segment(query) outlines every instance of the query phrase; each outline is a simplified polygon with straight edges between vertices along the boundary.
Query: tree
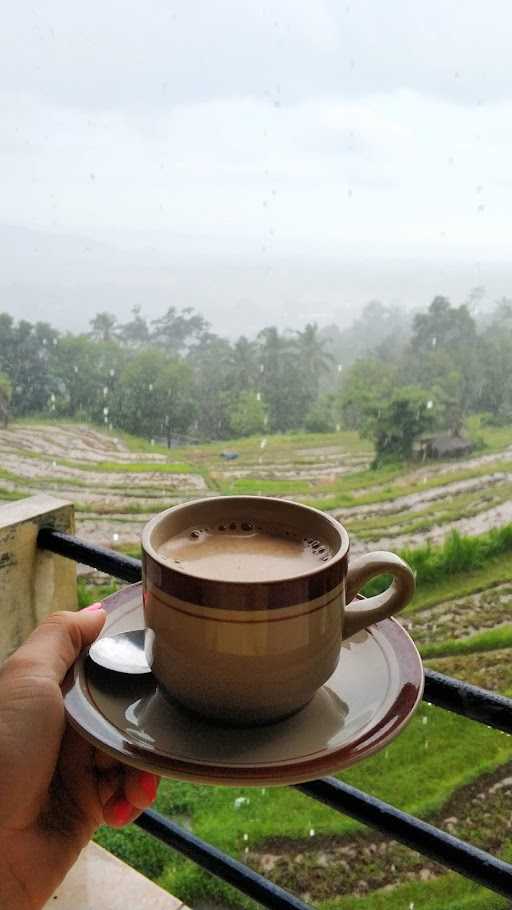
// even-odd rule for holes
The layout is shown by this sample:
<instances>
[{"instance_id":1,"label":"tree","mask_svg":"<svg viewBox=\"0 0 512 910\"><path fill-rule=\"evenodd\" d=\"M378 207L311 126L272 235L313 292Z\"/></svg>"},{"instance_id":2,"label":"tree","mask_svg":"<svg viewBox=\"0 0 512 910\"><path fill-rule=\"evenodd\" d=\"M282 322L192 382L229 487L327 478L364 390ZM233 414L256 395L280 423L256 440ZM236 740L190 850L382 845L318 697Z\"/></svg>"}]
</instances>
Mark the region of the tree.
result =
<instances>
[{"instance_id":1,"label":"tree","mask_svg":"<svg viewBox=\"0 0 512 910\"><path fill-rule=\"evenodd\" d=\"M399 307L385 305L376 299L366 304L358 317L346 328L342 330L336 325L330 325L319 330L319 337L327 341L327 350L332 354L333 362L330 373L331 381L336 380L337 365L341 364L346 371L357 359L378 355L379 359L387 359L399 357L410 339L411 313Z\"/></svg>"},{"instance_id":2,"label":"tree","mask_svg":"<svg viewBox=\"0 0 512 910\"><path fill-rule=\"evenodd\" d=\"M122 371L113 397L112 410L115 425L131 433L151 438L165 435L170 443L171 432L186 433L196 414L193 391L192 372L188 365L180 360L170 359L162 352L153 350L146 350L132 356Z\"/></svg>"},{"instance_id":3,"label":"tree","mask_svg":"<svg viewBox=\"0 0 512 910\"><path fill-rule=\"evenodd\" d=\"M335 426L334 416L335 396L332 394L324 394L318 399L314 403L306 415L304 422L304 427L308 432L317 433L322 433L334 431Z\"/></svg>"},{"instance_id":4,"label":"tree","mask_svg":"<svg viewBox=\"0 0 512 910\"><path fill-rule=\"evenodd\" d=\"M404 384L412 383L428 388L435 386L442 389L445 399L453 394L453 371L458 372L459 378L457 396L462 417L478 407L482 383L482 357L476 323L466 305L453 308L447 298L438 295L432 302L426 312L416 314L413 324L413 333L410 346L402 359L401 373Z\"/></svg>"},{"instance_id":5,"label":"tree","mask_svg":"<svg viewBox=\"0 0 512 910\"><path fill-rule=\"evenodd\" d=\"M296 333L296 348L306 380L313 396L317 399L321 376L328 372L333 362L333 355L326 350L327 344L327 339L320 337L317 323L308 323L303 330Z\"/></svg>"},{"instance_id":6,"label":"tree","mask_svg":"<svg viewBox=\"0 0 512 910\"><path fill-rule=\"evenodd\" d=\"M51 382L55 397L55 409L58 415L76 417L102 423L116 422L113 410L113 396L124 364L128 355L116 341L95 341L86 335L75 335L68 333L59 339L54 349L50 367Z\"/></svg>"},{"instance_id":7,"label":"tree","mask_svg":"<svg viewBox=\"0 0 512 910\"><path fill-rule=\"evenodd\" d=\"M0 343L3 353L0 367L9 377L12 389L11 412L17 415L43 412L47 410L51 395L54 390L49 366L58 337L58 332L46 323L39 322L34 324L22 319L17 325L3 321L2 328L7 330L8 344Z\"/></svg>"},{"instance_id":8,"label":"tree","mask_svg":"<svg viewBox=\"0 0 512 910\"><path fill-rule=\"evenodd\" d=\"M302 427L305 413L309 410L315 396L297 352L295 339L279 334L277 327L271 326L262 330L257 337L260 372L258 386L269 409L269 428L271 432L283 432Z\"/></svg>"},{"instance_id":9,"label":"tree","mask_svg":"<svg viewBox=\"0 0 512 910\"><path fill-rule=\"evenodd\" d=\"M369 405L362 433L373 441L375 448L374 467L385 461L398 459L403 460L411 457L415 440L432 427L434 423L434 413L433 402L426 391L418 387L408 386L397 389L385 403L376 403Z\"/></svg>"},{"instance_id":10,"label":"tree","mask_svg":"<svg viewBox=\"0 0 512 910\"><path fill-rule=\"evenodd\" d=\"M150 332L146 321L141 315L141 306L134 306L131 311L132 313L132 320L122 325L119 332L120 338L124 344L134 348L140 348L148 344L150 339Z\"/></svg>"},{"instance_id":11,"label":"tree","mask_svg":"<svg viewBox=\"0 0 512 910\"><path fill-rule=\"evenodd\" d=\"M411 349L417 354L423 355L430 352L434 349L445 349L453 352L461 348L466 348L474 344L477 339L476 324L468 309L467 305L462 305L456 308L452 307L448 299L442 296L436 296L430 305L427 313L417 313L413 321L413 332L411 340Z\"/></svg>"},{"instance_id":12,"label":"tree","mask_svg":"<svg viewBox=\"0 0 512 910\"><path fill-rule=\"evenodd\" d=\"M435 383L433 387L433 394L437 404L438 422L452 434L456 436L461 436L464 427L466 410L464 399L464 393L463 378L458 370L452 370L444 377L444 381Z\"/></svg>"},{"instance_id":13,"label":"tree","mask_svg":"<svg viewBox=\"0 0 512 910\"><path fill-rule=\"evenodd\" d=\"M248 436L263 432L265 428L267 419L266 408L260 394L252 391L243 391L240 394L230 414L230 424L233 435L241 437Z\"/></svg>"},{"instance_id":14,"label":"tree","mask_svg":"<svg viewBox=\"0 0 512 910\"><path fill-rule=\"evenodd\" d=\"M12 395L12 387L8 376L4 373L0 373L0 418L3 422L4 429L8 427L9 413L9 406Z\"/></svg>"},{"instance_id":15,"label":"tree","mask_svg":"<svg viewBox=\"0 0 512 910\"><path fill-rule=\"evenodd\" d=\"M164 316L152 321L154 328L150 335L152 343L164 349L169 356L176 356L185 353L187 349L199 342L201 338L208 330L209 326L206 320L191 307L187 307L178 312L174 306L170 306Z\"/></svg>"},{"instance_id":16,"label":"tree","mask_svg":"<svg viewBox=\"0 0 512 910\"><path fill-rule=\"evenodd\" d=\"M231 380L238 389L243 390L255 390L259 374L258 351L256 344L248 340L245 336L241 336L233 345L231 351L229 369Z\"/></svg>"},{"instance_id":17,"label":"tree","mask_svg":"<svg viewBox=\"0 0 512 910\"><path fill-rule=\"evenodd\" d=\"M481 380L480 393L477 404L479 410L489 413L488 421L500 425L512 422L512 328L507 330L505 323L500 333L495 326L491 325L480 341L481 363Z\"/></svg>"},{"instance_id":18,"label":"tree","mask_svg":"<svg viewBox=\"0 0 512 910\"><path fill-rule=\"evenodd\" d=\"M361 432L366 422L368 414L380 406L384 406L391 396L394 388L397 384L397 369L392 365L369 357L356 361L346 373L342 374L341 386L338 396L338 408L343 423L346 428Z\"/></svg>"},{"instance_id":19,"label":"tree","mask_svg":"<svg viewBox=\"0 0 512 910\"><path fill-rule=\"evenodd\" d=\"M117 317L110 313L104 311L97 314L90 322L91 330L88 336L96 341L102 341L107 342L117 340L120 334L120 328L117 321Z\"/></svg>"},{"instance_id":20,"label":"tree","mask_svg":"<svg viewBox=\"0 0 512 910\"><path fill-rule=\"evenodd\" d=\"M198 433L208 439L216 439L227 438L231 432L230 415L239 391L239 385L232 373L232 348L227 340L209 332L203 334L199 340L190 350L187 356L187 362L193 370L195 394L197 405L196 416Z\"/></svg>"}]
</instances>

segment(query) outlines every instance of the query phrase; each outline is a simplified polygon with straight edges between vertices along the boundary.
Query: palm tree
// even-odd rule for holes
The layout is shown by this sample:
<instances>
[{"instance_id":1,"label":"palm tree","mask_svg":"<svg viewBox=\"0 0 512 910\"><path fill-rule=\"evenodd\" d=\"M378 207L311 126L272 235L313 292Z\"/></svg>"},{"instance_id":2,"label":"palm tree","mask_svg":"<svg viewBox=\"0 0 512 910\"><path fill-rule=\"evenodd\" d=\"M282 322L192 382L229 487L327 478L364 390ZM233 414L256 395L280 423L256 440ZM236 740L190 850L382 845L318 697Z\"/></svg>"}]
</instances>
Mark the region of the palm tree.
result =
<instances>
[{"instance_id":1,"label":"palm tree","mask_svg":"<svg viewBox=\"0 0 512 910\"><path fill-rule=\"evenodd\" d=\"M230 361L230 370L233 382L237 384L238 391L244 391L254 389L256 385L260 373L257 354L257 348L255 343L250 341L242 335L232 346Z\"/></svg>"},{"instance_id":2,"label":"palm tree","mask_svg":"<svg viewBox=\"0 0 512 910\"><path fill-rule=\"evenodd\" d=\"M319 382L321 374L329 372L333 359L332 355L325 349L328 341L319 337L318 326L316 323L308 323L302 332L296 332L295 346L301 362L303 370L307 377L316 398L318 394Z\"/></svg>"}]
</instances>

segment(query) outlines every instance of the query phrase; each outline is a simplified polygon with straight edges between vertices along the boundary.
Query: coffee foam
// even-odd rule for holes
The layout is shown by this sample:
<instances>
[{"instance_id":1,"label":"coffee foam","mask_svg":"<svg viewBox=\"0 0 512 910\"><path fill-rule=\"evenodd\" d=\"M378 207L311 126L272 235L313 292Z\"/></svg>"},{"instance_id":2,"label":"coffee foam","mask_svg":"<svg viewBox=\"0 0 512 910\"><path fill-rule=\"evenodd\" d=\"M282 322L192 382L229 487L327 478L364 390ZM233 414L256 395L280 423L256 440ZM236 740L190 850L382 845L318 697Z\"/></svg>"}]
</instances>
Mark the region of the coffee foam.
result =
<instances>
[{"instance_id":1,"label":"coffee foam","mask_svg":"<svg viewBox=\"0 0 512 910\"><path fill-rule=\"evenodd\" d=\"M317 568L331 558L332 554L326 542L316 537L304 537L292 528L248 519L230 519L222 520L211 526L200 525L186 529L160 546L159 555L171 565L194 576L219 580L256 582L298 576Z\"/></svg>"}]
</instances>

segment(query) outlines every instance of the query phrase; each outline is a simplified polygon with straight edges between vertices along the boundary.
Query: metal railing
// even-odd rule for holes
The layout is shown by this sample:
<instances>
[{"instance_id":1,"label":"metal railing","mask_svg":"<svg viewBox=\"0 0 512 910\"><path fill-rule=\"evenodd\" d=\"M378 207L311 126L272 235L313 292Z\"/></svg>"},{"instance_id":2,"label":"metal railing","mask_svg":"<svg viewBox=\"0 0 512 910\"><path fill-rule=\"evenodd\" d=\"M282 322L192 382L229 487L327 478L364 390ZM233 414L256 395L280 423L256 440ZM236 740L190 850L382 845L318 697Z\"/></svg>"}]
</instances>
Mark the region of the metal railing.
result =
<instances>
[{"instance_id":1,"label":"metal railing","mask_svg":"<svg viewBox=\"0 0 512 910\"><path fill-rule=\"evenodd\" d=\"M297 790L373 828L444 866L461 874L497 893L512 898L512 865L380 800L354 788L333 777L328 777L295 786ZM141 828L264 906L281 910L307 910L308 905L290 893L153 810L147 810L135 821ZM510 734L512 730L512 700L426 669L424 699L432 704ZM97 569L128 582L136 582L141 580L141 561L89 544L73 536L43 528L39 533L38 543L41 547Z\"/></svg>"}]
</instances>

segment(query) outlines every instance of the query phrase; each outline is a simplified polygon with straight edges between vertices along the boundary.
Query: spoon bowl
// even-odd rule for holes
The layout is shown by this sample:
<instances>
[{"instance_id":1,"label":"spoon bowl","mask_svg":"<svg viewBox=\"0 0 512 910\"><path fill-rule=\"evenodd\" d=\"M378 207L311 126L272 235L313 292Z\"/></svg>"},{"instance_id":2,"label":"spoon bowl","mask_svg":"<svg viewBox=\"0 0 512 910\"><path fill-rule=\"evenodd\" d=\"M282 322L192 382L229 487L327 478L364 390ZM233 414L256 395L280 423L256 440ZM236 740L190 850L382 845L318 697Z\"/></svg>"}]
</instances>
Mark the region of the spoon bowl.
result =
<instances>
[{"instance_id":1,"label":"spoon bowl","mask_svg":"<svg viewBox=\"0 0 512 910\"><path fill-rule=\"evenodd\" d=\"M89 650L89 657L97 664L106 669L131 675L151 673L151 669L147 663L144 650L145 630L141 629L132 631L123 632L110 636L106 635L97 639L91 646Z\"/></svg>"}]
</instances>

